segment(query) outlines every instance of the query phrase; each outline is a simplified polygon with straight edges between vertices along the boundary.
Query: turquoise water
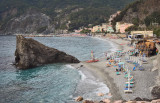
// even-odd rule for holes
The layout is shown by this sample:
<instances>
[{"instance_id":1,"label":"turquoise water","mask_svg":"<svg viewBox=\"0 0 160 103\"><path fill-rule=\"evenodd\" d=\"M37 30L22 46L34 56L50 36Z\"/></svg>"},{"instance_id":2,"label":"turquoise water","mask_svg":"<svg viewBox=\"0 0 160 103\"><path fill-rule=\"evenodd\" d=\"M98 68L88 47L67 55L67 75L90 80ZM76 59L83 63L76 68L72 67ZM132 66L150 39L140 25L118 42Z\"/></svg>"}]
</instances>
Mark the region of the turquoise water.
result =
<instances>
[{"instance_id":1,"label":"turquoise water","mask_svg":"<svg viewBox=\"0 0 160 103\"><path fill-rule=\"evenodd\" d=\"M71 67L70 65L66 64L51 64L31 69L25 70L19 70L14 67L15 66L10 65L14 60L14 53L16 45L16 37L14 36L1 36L0 39L0 54L1 52L0 59L0 103L71 103L73 99L73 95L75 91L76 87L78 83L81 79L81 75L80 75L78 70ZM55 48L65 52L76 57L80 60L82 61L90 59L90 54L91 50L93 50L97 58L102 57L105 55L103 53L108 51L112 48L109 42L93 38L87 37L77 38L79 37L36 37L38 38L33 38L48 46ZM81 87L84 88L86 87Z\"/></svg>"}]
</instances>

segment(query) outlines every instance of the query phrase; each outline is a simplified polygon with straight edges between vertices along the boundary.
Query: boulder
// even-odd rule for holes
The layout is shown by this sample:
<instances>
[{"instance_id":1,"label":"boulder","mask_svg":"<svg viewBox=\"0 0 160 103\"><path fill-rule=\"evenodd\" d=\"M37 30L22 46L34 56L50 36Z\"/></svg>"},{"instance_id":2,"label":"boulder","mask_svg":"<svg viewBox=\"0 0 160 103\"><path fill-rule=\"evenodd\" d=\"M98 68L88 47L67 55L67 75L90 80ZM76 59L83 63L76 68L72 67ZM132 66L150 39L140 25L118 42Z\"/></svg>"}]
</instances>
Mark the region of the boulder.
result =
<instances>
[{"instance_id":1,"label":"boulder","mask_svg":"<svg viewBox=\"0 0 160 103\"><path fill-rule=\"evenodd\" d=\"M95 103L93 101L89 100L84 100L83 103Z\"/></svg>"},{"instance_id":2,"label":"boulder","mask_svg":"<svg viewBox=\"0 0 160 103\"><path fill-rule=\"evenodd\" d=\"M160 103L160 99L156 99L158 100L152 100L151 103Z\"/></svg>"},{"instance_id":3,"label":"boulder","mask_svg":"<svg viewBox=\"0 0 160 103\"><path fill-rule=\"evenodd\" d=\"M145 101L149 101L150 103L151 100L147 98L144 98L141 100Z\"/></svg>"},{"instance_id":4,"label":"boulder","mask_svg":"<svg viewBox=\"0 0 160 103\"><path fill-rule=\"evenodd\" d=\"M104 96L104 94L103 93L99 93L96 95L100 96Z\"/></svg>"},{"instance_id":5,"label":"boulder","mask_svg":"<svg viewBox=\"0 0 160 103\"><path fill-rule=\"evenodd\" d=\"M103 99L102 101L105 103L110 103L112 102L108 99Z\"/></svg>"},{"instance_id":6,"label":"boulder","mask_svg":"<svg viewBox=\"0 0 160 103\"><path fill-rule=\"evenodd\" d=\"M79 63L80 61L76 58L63 52L53 48L48 47L35 40L31 38L25 38L21 35L17 35L16 39L17 39L15 55L15 63L16 67L22 69L26 69L39 66L44 64L57 63Z\"/></svg>"},{"instance_id":7,"label":"boulder","mask_svg":"<svg viewBox=\"0 0 160 103\"><path fill-rule=\"evenodd\" d=\"M136 103L136 101L127 101L129 102L125 102L128 103Z\"/></svg>"},{"instance_id":8,"label":"boulder","mask_svg":"<svg viewBox=\"0 0 160 103\"><path fill-rule=\"evenodd\" d=\"M114 101L114 103L123 103L123 101L121 100L116 100L118 101Z\"/></svg>"},{"instance_id":9,"label":"boulder","mask_svg":"<svg viewBox=\"0 0 160 103\"><path fill-rule=\"evenodd\" d=\"M153 87L153 88L151 92L152 96L157 99L159 99L160 97L160 86L157 86Z\"/></svg>"},{"instance_id":10,"label":"boulder","mask_svg":"<svg viewBox=\"0 0 160 103\"><path fill-rule=\"evenodd\" d=\"M133 100L137 101L144 101L139 97L138 97Z\"/></svg>"},{"instance_id":11,"label":"boulder","mask_svg":"<svg viewBox=\"0 0 160 103\"><path fill-rule=\"evenodd\" d=\"M83 100L83 97L79 96L74 100L77 102L79 102Z\"/></svg>"},{"instance_id":12,"label":"boulder","mask_svg":"<svg viewBox=\"0 0 160 103\"><path fill-rule=\"evenodd\" d=\"M146 103L146 101L136 101L136 103Z\"/></svg>"}]
</instances>

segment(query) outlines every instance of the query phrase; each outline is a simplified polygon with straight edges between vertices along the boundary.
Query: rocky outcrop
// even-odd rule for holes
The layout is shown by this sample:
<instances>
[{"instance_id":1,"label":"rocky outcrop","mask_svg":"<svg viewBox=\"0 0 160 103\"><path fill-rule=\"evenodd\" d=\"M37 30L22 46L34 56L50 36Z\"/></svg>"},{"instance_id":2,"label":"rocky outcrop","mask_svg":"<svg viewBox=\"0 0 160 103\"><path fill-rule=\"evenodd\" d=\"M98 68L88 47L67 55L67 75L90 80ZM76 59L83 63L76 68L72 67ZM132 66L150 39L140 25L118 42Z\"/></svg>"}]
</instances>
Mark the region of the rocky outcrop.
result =
<instances>
[{"instance_id":1,"label":"rocky outcrop","mask_svg":"<svg viewBox=\"0 0 160 103\"><path fill-rule=\"evenodd\" d=\"M153 97L158 99L159 97L160 99L160 86L156 86L152 89L152 93L151 91Z\"/></svg>"},{"instance_id":2,"label":"rocky outcrop","mask_svg":"<svg viewBox=\"0 0 160 103\"><path fill-rule=\"evenodd\" d=\"M54 63L79 63L79 60L72 56L58 50L53 48L48 47L42 44L37 41L36 41L31 38L24 38L22 35L18 35L17 37L17 41L15 55L16 56L15 59L16 67L20 68L21 69L26 69L38 66L45 64Z\"/></svg>"},{"instance_id":3,"label":"rocky outcrop","mask_svg":"<svg viewBox=\"0 0 160 103\"><path fill-rule=\"evenodd\" d=\"M52 22L51 18L45 14L39 12L34 10L28 10L27 12L19 17L16 17L12 19L9 21L8 22L5 29L4 29L2 33L7 35L12 34L28 34L35 33L33 34L40 33L46 34L50 33L53 33L54 31L54 25L50 22Z\"/></svg>"},{"instance_id":4,"label":"rocky outcrop","mask_svg":"<svg viewBox=\"0 0 160 103\"><path fill-rule=\"evenodd\" d=\"M79 102L83 100L83 97L79 96L74 100L77 102Z\"/></svg>"}]
</instances>

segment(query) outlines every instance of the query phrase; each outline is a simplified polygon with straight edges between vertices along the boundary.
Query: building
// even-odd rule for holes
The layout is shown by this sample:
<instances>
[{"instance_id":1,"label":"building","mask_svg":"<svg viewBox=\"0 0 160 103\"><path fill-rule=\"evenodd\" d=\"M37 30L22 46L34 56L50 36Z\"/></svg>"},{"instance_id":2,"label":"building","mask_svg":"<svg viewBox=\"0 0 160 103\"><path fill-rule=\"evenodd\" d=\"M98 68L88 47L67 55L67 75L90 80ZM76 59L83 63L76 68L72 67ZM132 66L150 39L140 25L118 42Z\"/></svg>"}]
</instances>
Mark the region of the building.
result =
<instances>
[{"instance_id":1,"label":"building","mask_svg":"<svg viewBox=\"0 0 160 103\"><path fill-rule=\"evenodd\" d=\"M108 21L109 21L110 26L111 24L111 23L115 17L119 15L121 12L122 11L117 11L117 12L111 15Z\"/></svg>"},{"instance_id":2,"label":"building","mask_svg":"<svg viewBox=\"0 0 160 103\"><path fill-rule=\"evenodd\" d=\"M131 34L132 36L141 35L142 38L149 37L153 37L154 35L153 36L153 31L131 31Z\"/></svg>"},{"instance_id":3,"label":"building","mask_svg":"<svg viewBox=\"0 0 160 103\"><path fill-rule=\"evenodd\" d=\"M106 23L102 23L102 26L98 25L94 26L92 30L92 32L106 32L113 33L114 31L112 27L113 26Z\"/></svg>"},{"instance_id":4,"label":"building","mask_svg":"<svg viewBox=\"0 0 160 103\"><path fill-rule=\"evenodd\" d=\"M102 31L106 32L108 27L108 24L106 23L102 23Z\"/></svg>"},{"instance_id":5,"label":"building","mask_svg":"<svg viewBox=\"0 0 160 103\"><path fill-rule=\"evenodd\" d=\"M109 25L107 28L107 32L111 33L115 32L114 31L112 27L112 25Z\"/></svg>"},{"instance_id":6,"label":"building","mask_svg":"<svg viewBox=\"0 0 160 103\"><path fill-rule=\"evenodd\" d=\"M143 41L144 41L144 38L149 37L153 37L154 35L153 36L153 31L131 31L131 35L128 35L128 40L131 40L131 43L132 45L136 45L138 42Z\"/></svg>"},{"instance_id":7,"label":"building","mask_svg":"<svg viewBox=\"0 0 160 103\"><path fill-rule=\"evenodd\" d=\"M94 26L93 27L92 32L102 32L102 26L98 25Z\"/></svg>"},{"instance_id":8,"label":"building","mask_svg":"<svg viewBox=\"0 0 160 103\"><path fill-rule=\"evenodd\" d=\"M125 30L129 27L133 25L134 24L128 23L116 22L116 32L119 33L125 33Z\"/></svg>"}]
</instances>

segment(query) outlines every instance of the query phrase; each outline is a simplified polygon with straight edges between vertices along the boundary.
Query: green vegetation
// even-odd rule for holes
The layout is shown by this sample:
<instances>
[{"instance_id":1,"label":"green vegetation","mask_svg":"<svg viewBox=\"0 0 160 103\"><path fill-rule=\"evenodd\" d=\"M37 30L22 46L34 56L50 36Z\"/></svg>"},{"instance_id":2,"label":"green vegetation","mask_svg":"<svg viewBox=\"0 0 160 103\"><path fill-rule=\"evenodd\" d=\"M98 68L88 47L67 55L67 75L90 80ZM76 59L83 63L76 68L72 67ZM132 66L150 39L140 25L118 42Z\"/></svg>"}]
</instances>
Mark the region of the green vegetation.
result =
<instances>
[{"instance_id":1,"label":"green vegetation","mask_svg":"<svg viewBox=\"0 0 160 103\"><path fill-rule=\"evenodd\" d=\"M153 23L159 23L160 25L160 12L156 12L158 11L154 12L150 15L146 17L144 21L145 21L146 26L150 26L152 22Z\"/></svg>"},{"instance_id":2,"label":"green vegetation","mask_svg":"<svg viewBox=\"0 0 160 103\"><path fill-rule=\"evenodd\" d=\"M37 29L37 33L41 33L45 31L47 28L47 26L42 27Z\"/></svg>"},{"instance_id":3,"label":"green vegetation","mask_svg":"<svg viewBox=\"0 0 160 103\"><path fill-rule=\"evenodd\" d=\"M0 29L4 29L5 28L5 24L11 19L15 17L17 17L23 14L29 9L31 8L43 13L44 13L51 17L51 18L57 29L66 29L67 27L65 26L68 21L70 21L72 22L68 25L71 27L67 28L71 31L80 27L84 26L88 26L88 24L92 24L94 25L99 24L103 22L106 22L109 16L109 15L122 8L127 4L135 0L0 0ZM18 10L16 11L18 12L11 11L14 9ZM79 9L78 11L75 9Z\"/></svg>"},{"instance_id":4,"label":"green vegetation","mask_svg":"<svg viewBox=\"0 0 160 103\"><path fill-rule=\"evenodd\" d=\"M157 37L160 37L160 28L155 28L153 32L154 32L155 35L156 33Z\"/></svg>"},{"instance_id":5,"label":"green vegetation","mask_svg":"<svg viewBox=\"0 0 160 103\"><path fill-rule=\"evenodd\" d=\"M138 27L139 25L139 23L140 21L138 17L137 18L133 18L132 21L133 24Z\"/></svg>"},{"instance_id":6,"label":"green vegetation","mask_svg":"<svg viewBox=\"0 0 160 103\"><path fill-rule=\"evenodd\" d=\"M84 29L80 32L82 33L86 33L84 34L89 33L91 32L91 30L85 29Z\"/></svg>"},{"instance_id":7,"label":"green vegetation","mask_svg":"<svg viewBox=\"0 0 160 103\"><path fill-rule=\"evenodd\" d=\"M125 31L129 32L134 30L138 30L138 27L134 25L129 27L125 30Z\"/></svg>"},{"instance_id":8,"label":"green vegetation","mask_svg":"<svg viewBox=\"0 0 160 103\"><path fill-rule=\"evenodd\" d=\"M71 20L70 29L68 30L72 30L71 31L75 29L78 29L80 27L88 27L88 24L96 25L100 24L104 22L106 22L107 18L108 15L112 13L110 12L111 13L107 12L108 10L111 11L113 11L108 9L110 8L106 9L108 8L102 8L97 9L93 8L87 8L87 9L79 11L79 12L74 13L69 16L70 21ZM103 11L101 10L103 9Z\"/></svg>"},{"instance_id":9,"label":"green vegetation","mask_svg":"<svg viewBox=\"0 0 160 103\"><path fill-rule=\"evenodd\" d=\"M132 9L133 12L137 12L138 11L138 7L137 6L143 2L145 1L143 0L138 0L136 1L132 3L131 3L124 8L121 12L120 15L119 15L113 20L112 25L116 25L116 22L122 21L123 17L125 16L127 11L130 9ZM134 20L132 21L136 22L138 21ZM136 18L135 17L135 19L136 19Z\"/></svg>"}]
</instances>

